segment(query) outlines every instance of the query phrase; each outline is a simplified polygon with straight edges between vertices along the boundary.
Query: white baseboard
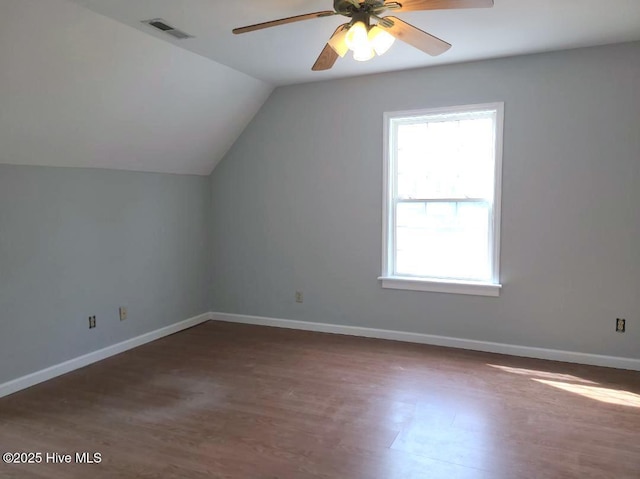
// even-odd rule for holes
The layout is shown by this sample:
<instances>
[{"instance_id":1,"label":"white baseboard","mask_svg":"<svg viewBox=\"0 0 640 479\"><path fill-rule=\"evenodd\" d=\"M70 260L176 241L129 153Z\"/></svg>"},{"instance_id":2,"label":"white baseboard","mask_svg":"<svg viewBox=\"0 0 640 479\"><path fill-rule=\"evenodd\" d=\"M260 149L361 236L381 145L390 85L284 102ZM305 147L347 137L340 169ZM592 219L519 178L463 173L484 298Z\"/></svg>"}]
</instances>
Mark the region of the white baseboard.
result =
<instances>
[{"instance_id":1,"label":"white baseboard","mask_svg":"<svg viewBox=\"0 0 640 479\"><path fill-rule=\"evenodd\" d=\"M188 319L150 332L87 354L44 369L2 384L0 384L0 398L11 394L56 377L134 348L194 326L212 319L210 313L205 313Z\"/></svg>"},{"instance_id":2,"label":"white baseboard","mask_svg":"<svg viewBox=\"0 0 640 479\"><path fill-rule=\"evenodd\" d=\"M457 338L416 333L321 323L235 314L212 312L209 317L213 320L312 331L366 337L442 346L525 357L632 370L640 371L640 359L628 358L540 348Z\"/></svg>"}]
</instances>

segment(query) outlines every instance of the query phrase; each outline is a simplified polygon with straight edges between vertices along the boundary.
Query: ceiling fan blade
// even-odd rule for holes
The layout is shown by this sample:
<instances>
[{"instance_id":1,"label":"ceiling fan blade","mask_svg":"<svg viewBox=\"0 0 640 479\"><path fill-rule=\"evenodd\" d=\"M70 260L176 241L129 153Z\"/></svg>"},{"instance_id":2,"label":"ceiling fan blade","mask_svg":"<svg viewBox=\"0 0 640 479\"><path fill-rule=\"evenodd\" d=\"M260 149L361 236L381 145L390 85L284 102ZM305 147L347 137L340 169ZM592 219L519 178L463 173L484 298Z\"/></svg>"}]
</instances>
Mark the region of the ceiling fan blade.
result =
<instances>
[{"instance_id":1,"label":"ceiling fan blade","mask_svg":"<svg viewBox=\"0 0 640 479\"><path fill-rule=\"evenodd\" d=\"M397 39L401 40L432 56L436 56L441 54L451 48L451 44L444 41L417 28L395 17L385 17L378 25Z\"/></svg>"},{"instance_id":2,"label":"ceiling fan blade","mask_svg":"<svg viewBox=\"0 0 640 479\"><path fill-rule=\"evenodd\" d=\"M494 0L398 0L396 1L390 1L386 2L392 9L395 12L426 10L455 9L476 8L491 8L494 4ZM401 7L391 7L392 4L399 4Z\"/></svg>"},{"instance_id":3,"label":"ceiling fan blade","mask_svg":"<svg viewBox=\"0 0 640 479\"><path fill-rule=\"evenodd\" d=\"M339 56L339 54L327 43L322 51L319 56L312 68L313 71L319 71L328 70L332 68L336 61ZM348 24L343 24L338 27L333 34L330 39L330 40L341 32Z\"/></svg>"},{"instance_id":4,"label":"ceiling fan blade","mask_svg":"<svg viewBox=\"0 0 640 479\"><path fill-rule=\"evenodd\" d=\"M328 70L332 68L338 57L338 55L327 43L312 67L312 71L319 71Z\"/></svg>"},{"instance_id":5,"label":"ceiling fan blade","mask_svg":"<svg viewBox=\"0 0 640 479\"><path fill-rule=\"evenodd\" d=\"M295 16L248 26L232 29L233 34L239 34L267 28L316 18L332 16L337 13L333 11L323 11Z\"/></svg>"}]
</instances>

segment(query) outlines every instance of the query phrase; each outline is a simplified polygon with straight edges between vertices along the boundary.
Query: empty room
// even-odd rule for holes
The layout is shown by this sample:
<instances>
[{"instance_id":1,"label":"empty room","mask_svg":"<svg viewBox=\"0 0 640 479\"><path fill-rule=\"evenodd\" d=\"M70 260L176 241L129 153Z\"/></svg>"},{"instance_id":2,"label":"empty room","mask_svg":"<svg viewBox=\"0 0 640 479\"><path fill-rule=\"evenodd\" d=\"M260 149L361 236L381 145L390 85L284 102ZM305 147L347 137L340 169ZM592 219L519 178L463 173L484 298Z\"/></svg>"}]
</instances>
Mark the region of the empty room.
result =
<instances>
[{"instance_id":1,"label":"empty room","mask_svg":"<svg viewBox=\"0 0 640 479\"><path fill-rule=\"evenodd\" d=\"M0 479L170 478L174 479L640 479L640 1L631 0L0 0Z\"/></svg>"}]
</instances>

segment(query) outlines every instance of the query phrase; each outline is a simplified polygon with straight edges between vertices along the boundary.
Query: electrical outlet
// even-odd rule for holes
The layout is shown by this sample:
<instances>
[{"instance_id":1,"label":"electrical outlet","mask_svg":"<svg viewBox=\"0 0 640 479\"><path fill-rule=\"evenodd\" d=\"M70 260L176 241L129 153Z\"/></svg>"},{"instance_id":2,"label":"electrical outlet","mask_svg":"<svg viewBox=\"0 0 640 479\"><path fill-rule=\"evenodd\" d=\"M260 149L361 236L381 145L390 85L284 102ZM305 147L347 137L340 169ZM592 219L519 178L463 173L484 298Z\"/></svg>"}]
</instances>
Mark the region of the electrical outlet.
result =
<instances>
[{"instance_id":1,"label":"electrical outlet","mask_svg":"<svg viewBox=\"0 0 640 479\"><path fill-rule=\"evenodd\" d=\"M296 303L303 303L303 292L299 291L296 291L295 294L295 299Z\"/></svg>"},{"instance_id":2,"label":"electrical outlet","mask_svg":"<svg viewBox=\"0 0 640 479\"><path fill-rule=\"evenodd\" d=\"M616 321L616 332L623 333L626 331L626 319L617 318Z\"/></svg>"},{"instance_id":3,"label":"electrical outlet","mask_svg":"<svg viewBox=\"0 0 640 479\"><path fill-rule=\"evenodd\" d=\"M96 327L96 317L94 314L93 316L89 316L88 321L89 319L89 329L92 329Z\"/></svg>"},{"instance_id":4,"label":"electrical outlet","mask_svg":"<svg viewBox=\"0 0 640 479\"><path fill-rule=\"evenodd\" d=\"M120 321L123 321L127 319L127 308L125 307L120 307L119 309L119 313Z\"/></svg>"}]
</instances>

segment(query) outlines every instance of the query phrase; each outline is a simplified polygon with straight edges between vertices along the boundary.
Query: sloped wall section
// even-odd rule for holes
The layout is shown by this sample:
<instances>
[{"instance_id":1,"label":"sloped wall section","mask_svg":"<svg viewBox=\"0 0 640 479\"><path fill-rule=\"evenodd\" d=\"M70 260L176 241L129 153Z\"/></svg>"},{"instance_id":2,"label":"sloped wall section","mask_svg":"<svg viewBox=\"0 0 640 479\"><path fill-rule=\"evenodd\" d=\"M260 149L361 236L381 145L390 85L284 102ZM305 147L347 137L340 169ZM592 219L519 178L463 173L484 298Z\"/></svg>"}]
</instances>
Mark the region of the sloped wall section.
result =
<instances>
[{"instance_id":1,"label":"sloped wall section","mask_svg":"<svg viewBox=\"0 0 640 479\"><path fill-rule=\"evenodd\" d=\"M89 167L172 173L208 175L271 93L272 86L240 72L157 39L65 0L2 0L0 11L0 164Z\"/></svg>"}]
</instances>

